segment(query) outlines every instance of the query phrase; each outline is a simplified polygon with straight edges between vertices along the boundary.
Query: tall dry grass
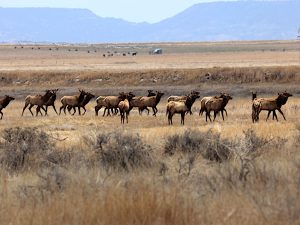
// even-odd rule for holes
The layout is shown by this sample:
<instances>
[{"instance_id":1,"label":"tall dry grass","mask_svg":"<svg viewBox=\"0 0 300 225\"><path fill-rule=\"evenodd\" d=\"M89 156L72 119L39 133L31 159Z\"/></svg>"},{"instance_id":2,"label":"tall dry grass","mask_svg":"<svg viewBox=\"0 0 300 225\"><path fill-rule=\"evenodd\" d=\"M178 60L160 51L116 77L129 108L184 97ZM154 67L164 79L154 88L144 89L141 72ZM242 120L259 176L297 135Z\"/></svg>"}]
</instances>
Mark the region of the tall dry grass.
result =
<instances>
[{"instance_id":1,"label":"tall dry grass","mask_svg":"<svg viewBox=\"0 0 300 225\"><path fill-rule=\"evenodd\" d=\"M136 135L134 131L126 129L119 134L118 138L128 138L129 142L114 142L115 134L101 131L87 132L78 137L83 145L71 146L63 146L57 139L55 145L49 143L47 154L38 151L22 170L12 170L1 163L0 176L0 200L1 204L0 217L0 224L225 224L299 224L300 194L300 156L298 150L300 133L299 124L295 123L288 131L284 130L278 135L273 127L264 136L260 135L267 123L244 130L242 126L233 138L231 135L221 135L225 130L212 129L211 134L205 130L183 128L178 132L168 132L158 136ZM139 155L144 160L134 161L138 167L121 170L120 155L122 151L129 151L122 158L123 162L130 162L133 156L144 152L142 147L148 145L146 154ZM208 151L219 151L225 148L230 154L222 161L216 161L202 154L204 149ZM165 154L165 149L170 148L170 141L179 136L173 155ZM1 138L1 159L5 148L10 149L10 145L5 145L8 139ZM112 153L109 158L98 153L102 150L109 151L110 145ZM28 134L17 129L10 129L9 134ZM46 145L37 141L32 146L36 148ZM272 123L278 125L278 128L287 126L287 124ZM53 160L61 157L67 160ZM146 160L154 160L150 165ZM35 138L39 137L39 133L35 133ZM25 144L29 141L24 137ZM51 139L51 133L46 137ZM160 132L158 127L154 131ZM152 144L159 141L159 145Z\"/></svg>"}]
</instances>

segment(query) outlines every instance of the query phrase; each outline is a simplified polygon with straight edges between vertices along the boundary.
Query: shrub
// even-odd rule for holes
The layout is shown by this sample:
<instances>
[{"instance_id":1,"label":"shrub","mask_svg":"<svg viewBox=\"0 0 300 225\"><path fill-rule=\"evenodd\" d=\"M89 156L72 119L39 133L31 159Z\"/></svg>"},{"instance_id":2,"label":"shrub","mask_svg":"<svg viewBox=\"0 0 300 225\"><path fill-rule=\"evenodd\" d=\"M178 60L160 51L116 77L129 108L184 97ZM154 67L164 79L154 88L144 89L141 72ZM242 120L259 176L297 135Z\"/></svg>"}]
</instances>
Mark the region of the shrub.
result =
<instances>
[{"instance_id":1,"label":"shrub","mask_svg":"<svg viewBox=\"0 0 300 225\"><path fill-rule=\"evenodd\" d=\"M151 155L151 147L143 143L139 135L135 135L119 132L114 133L109 133L99 134L96 139L95 147L96 153L101 164L103 166L107 169L112 169L128 171L132 169L150 167L153 162Z\"/></svg>"},{"instance_id":2,"label":"shrub","mask_svg":"<svg viewBox=\"0 0 300 225\"><path fill-rule=\"evenodd\" d=\"M230 155L230 142L226 139L221 139L220 134L218 133L214 133L210 130L207 132L203 132L196 130L187 130L181 135L176 134L176 135L168 137L164 148L166 154L172 155L176 152L200 154L205 158L211 160L222 161L228 159Z\"/></svg>"},{"instance_id":3,"label":"shrub","mask_svg":"<svg viewBox=\"0 0 300 225\"><path fill-rule=\"evenodd\" d=\"M35 167L41 164L46 157L48 151L52 149L53 144L48 135L44 131L39 131L35 128L23 128L17 127L13 128L5 129L2 135L3 140L0 144L0 150L1 148L0 157L0 165L11 170L15 171L27 168Z\"/></svg>"}]
</instances>

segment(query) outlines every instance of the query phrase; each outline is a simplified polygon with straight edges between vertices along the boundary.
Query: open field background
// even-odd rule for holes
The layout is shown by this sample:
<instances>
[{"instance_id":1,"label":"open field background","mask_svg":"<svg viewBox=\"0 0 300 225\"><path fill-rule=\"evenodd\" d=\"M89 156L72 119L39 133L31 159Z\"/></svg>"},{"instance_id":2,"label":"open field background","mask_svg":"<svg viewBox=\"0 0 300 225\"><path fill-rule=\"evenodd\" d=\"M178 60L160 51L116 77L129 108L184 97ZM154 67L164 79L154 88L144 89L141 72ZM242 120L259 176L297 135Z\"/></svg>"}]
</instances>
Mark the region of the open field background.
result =
<instances>
[{"instance_id":1,"label":"open field background","mask_svg":"<svg viewBox=\"0 0 300 225\"><path fill-rule=\"evenodd\" d=\"M17 98L3 110L4 117L0 124L0 224L190 224L300 224L300 155L299 151L300 135L300 83L299 42L278 42L183 43L122 45L63 46L35 45L4 45L0 47L0 95L9 94ZM129 116L129 124L121 125L119 116L102 117L103 108L97 118L94 114L94 99L87 107L87 114L83 116L56 115L50 107L48 117L32 117L28 111L21 117L25 97L29 94L41 93L48 88L59 88L58 97L77 93L79 87L98 95L117 94L121 91L132 91L137 95L144 95L148 89L159 90L165 92L156 117L144 113L141 117L134 109ZM233 96L227 107L228 115L223 122L219 116L214 123L206 123L204 117L199 117L200 101L195 102L192 116L186 115L185 126L181 126L179 115L173 117L174 126L168 126L165 114L166 98L172 94L185 94L197 89L201 96L217 94L224 90ZM285 90L294 94L282 108L287 118L286 122L278 113L279 123L271 119L265 122L266 112L261 113L260 123L251 124L251 91L258 91L258 96L273 96ZM119 53L137 51L137 56L116 56L103 58L102 54L108 51ZM149 56L148 51L155 47L162 47L165 55ZM61 105L57 99L56 108Z\"/></svg>"}]
</instances>

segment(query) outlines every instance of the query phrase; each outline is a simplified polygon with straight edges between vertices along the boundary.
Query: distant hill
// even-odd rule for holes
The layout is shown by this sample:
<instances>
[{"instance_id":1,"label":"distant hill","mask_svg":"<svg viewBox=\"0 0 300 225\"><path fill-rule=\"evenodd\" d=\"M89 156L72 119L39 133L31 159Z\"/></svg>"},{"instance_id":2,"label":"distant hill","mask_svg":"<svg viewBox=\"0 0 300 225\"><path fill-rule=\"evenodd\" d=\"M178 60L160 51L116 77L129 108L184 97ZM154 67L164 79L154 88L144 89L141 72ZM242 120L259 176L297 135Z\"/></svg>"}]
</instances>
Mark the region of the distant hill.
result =
<instances>
[{"instance_id":1,"label":"distant hill","mask_svg":"<svg viewBox=\"0 0 300 225\"><path fill-rule=\"evenodd\" d=\"M234 40L278 40L295 39L300 25L300 1L240 1L236 2L226 2L204 3L197 4L180 13L175 16L154 24L142 23L132 23L120 19L100 17L88 10L80 9L38 8L0 8L0 42L18 42L22 41L41 42L59 42L82 43L113 42L155 42L178 41L211 41Z\"/></svg>"}]
</instances>

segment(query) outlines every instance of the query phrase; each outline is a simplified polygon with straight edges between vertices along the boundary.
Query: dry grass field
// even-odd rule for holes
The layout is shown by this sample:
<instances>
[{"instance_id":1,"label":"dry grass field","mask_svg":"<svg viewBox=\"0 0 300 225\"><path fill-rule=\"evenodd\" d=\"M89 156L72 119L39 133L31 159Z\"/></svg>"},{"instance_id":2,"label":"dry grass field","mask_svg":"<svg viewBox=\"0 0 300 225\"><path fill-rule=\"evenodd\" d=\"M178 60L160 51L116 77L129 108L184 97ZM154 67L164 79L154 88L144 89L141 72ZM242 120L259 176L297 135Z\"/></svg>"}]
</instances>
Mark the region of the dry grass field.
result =
<instances>
[{"instance_id":1,"label":"dry grass field","mask_svg":"<svg viewBox=\"0 0 300 225\"><path fill-rule=\"evenodd\" d=\"M0 225L57 224L236 224L300 224L300 97L300 80L299 41L273 42L176 43L75 46L61 46L31 45L0 45L0 96L7 94L17 97L3 110L4 116L0 123ZM119 116L102 117L103 108L97 118L94 111L95 99L87 105L87 112L85 116L58 115L50 108L48 117L32 117L28 110L20 117L26 95L42 93L46 88L59 88L56 109L60 107L60 97L77 93L80 87L97 95L116 95L121 91L132 91L138 95L145 95L148 89L159 90L165 93L158 107L157 117L144 113L141 117L135 109L130 113L128 124L121 125ZM165 113L167 97L172 94L185 94L197 89L201 96L215 95L224 90L234 96L227 106L228 115L223 122L220 116L212 124L199 115L200 101L196 101L193 107L193 115L186 115L185 126L181 126L179 114L173 117L173 126L168 125ZM285 90L294 94L282 108L287 121L277 112L279 123L271 119L265 122L266 112L262 112L260 122L253 124L251 118L251 91L258 91L258 96L273 96ZM108 58L101 55L109 51L119 53L137 51L137 56L117 55ZM165 50L163 55L148 55L148 50L159 46Z\"/></svg>"}]
</instances>

